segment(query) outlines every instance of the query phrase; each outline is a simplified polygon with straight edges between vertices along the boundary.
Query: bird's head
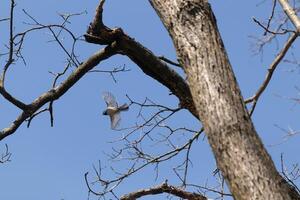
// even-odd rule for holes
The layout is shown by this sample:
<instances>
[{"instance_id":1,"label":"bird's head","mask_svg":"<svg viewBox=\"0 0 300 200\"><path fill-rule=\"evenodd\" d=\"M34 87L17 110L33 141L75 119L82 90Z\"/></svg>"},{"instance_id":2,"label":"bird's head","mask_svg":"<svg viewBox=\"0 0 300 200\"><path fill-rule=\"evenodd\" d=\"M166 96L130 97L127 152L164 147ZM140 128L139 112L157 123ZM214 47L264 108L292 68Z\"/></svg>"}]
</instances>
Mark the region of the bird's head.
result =
<instances>
[{"instance_id":1,"label":"bird's head","mask_svg":"<svg viewBox=\"0 0 300 200\"><path fill-rule=\"evenodd\" d=\"M104 115L108 115L107 110L104 110L102 114Z\"/></svg>"}]
</instances>

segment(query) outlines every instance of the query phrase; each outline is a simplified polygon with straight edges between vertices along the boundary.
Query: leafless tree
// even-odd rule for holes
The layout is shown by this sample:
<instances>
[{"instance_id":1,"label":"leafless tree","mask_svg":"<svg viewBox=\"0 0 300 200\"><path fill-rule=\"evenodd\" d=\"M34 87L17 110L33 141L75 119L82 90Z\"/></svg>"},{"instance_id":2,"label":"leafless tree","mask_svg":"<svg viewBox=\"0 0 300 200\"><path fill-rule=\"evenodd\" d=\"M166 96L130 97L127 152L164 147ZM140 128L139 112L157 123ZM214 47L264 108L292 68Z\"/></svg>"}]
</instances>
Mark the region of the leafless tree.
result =
<instances>
[{"instance_id":1,"label":"leafless tree","mask_svg":"<svg viewBox=\"0 0 300 200\"><path fill-rule=\"evenodd\" d=\"M283 176L277 171L271 158L262 143L252 123L251 116L261 95L269 84L273 74L300 32L300 21L296 14L299 10L286 0L274 0L272 11L267 23L263 23L255 18L255 22L264 29L266 37L260 45L260 49L267 42L281 35L289 35L288 39L271 64L269 68L264 81L253 96L244 101L233 72L217 26L215 16L207 0L171 0L167 1L149 0L172 38L178 58L178 63L164 57L156 56L148 49L123 32L121 28L112 29L104 25L102 17L104 0L100 1L97 7L95 16L84 36L86 42L106 46L83 62L79 61L75 51L75 45L81 38L74 35L66 26L69 19L75 15L62 15L63 23L57 24L44 25L25 11L24 12L32 22L32 28L20 33L14 34L14 15L15 1L11 0L11 6L10 17L0 21L9 21L9 28L10 32L6 55L8 59L3 68L0 81L0 93L8 101L22 111L11 125L0 132L0 141L15 132L21 124L27 121L28 126L35 117L44 112L48 112L50 116L50 122L53 126L53 103L66 93L79 80L101 62L117 54L125 55L140 67L145 74L151 77L169 89L173 95L179 99L180 105L174 108L158 104L148 99L143 102L137 102L128 96L131 105L140 106L139 116L142 122L124 131L122 139L124 146L120 149L115 149L114 153L110 155L112 159L118 159L123 152L128 150L132 154L127 158L133 163L126 172L114 172L119 175L114 179L103 179L101 163L98 168L94 167L97 178L96 182L103 186L103 191L96 191L91 187L87 172L85 176L86 183L90 193L102 197L109 193L118 198L114 191L117 186L129 176L149 165L157 165L179 154L185 154L185 160L173 170L182 182L182 187L177 187L170 185L166 182L160 185L146 189L138 190L124 196L120 199L136 199L144 196L165 193L186 199L208 199L201 192L193 193L185 190L185 186L194 186L186 182L186 175L190 162L189 153L192 146L204 131L213 152L217 163L216 174L222 173L220 184L224 185L223 176L228 186L231 194L213 188L196 186L198 190L203 189L220 194L220 198L232 195L234 199L300 199L299 190L286 175L284 171ZM13 96L6 90L5 83L6 72L17 59L25 60L22 55L22 50L24 39L29 33L46 28L52 35L54 41L58 43L68 57L68 61L64 70L58 73L51 72L54 76L53 87L30 103L26 103ZM187 110L204 126L198 130L193 130L186 128L174 128L164 123L169 118L183 109ZM166 133L154 142L166 141L170 149L155 156L143 150L142 144L145 139L153 137L152 131L157 128L161 128ZM271 25L275 15L274 11L278 2L282 8L285 14L284 20L273 29ZM172 137L180 132L189 133L186 140L180 145L174 145ZM73 44L71 50L67 49L60 39L61 34L67 34L71 39ZM187 81L169 66L172 65L182 68L187 76ZM142 112L148 108L153 108L157 110L150 116L145 117ZM99 71L112 75L127 70L124 68L107 71ZM138 138L132 138L132 133L142 129L142 136ZM73 71L58 85L60 79L72 67ZM282 27L289 22L293 24L294 29L286 29ZM250 110L246 109L246 104L251 104ZM179 173L180 168L184 173Z\"/></svg>"}]
</instances>

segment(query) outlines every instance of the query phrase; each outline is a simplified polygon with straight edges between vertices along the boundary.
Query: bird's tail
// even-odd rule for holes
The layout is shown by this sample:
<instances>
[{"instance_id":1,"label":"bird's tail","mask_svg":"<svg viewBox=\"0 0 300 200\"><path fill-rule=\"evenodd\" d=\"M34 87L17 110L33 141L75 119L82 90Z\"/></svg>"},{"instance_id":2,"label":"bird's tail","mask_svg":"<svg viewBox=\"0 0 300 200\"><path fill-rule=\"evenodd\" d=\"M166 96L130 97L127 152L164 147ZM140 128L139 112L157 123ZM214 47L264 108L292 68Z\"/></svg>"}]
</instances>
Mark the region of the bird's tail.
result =
<instances>
[{"instance_id":1,"label":"bird's tail","mask_svg":"<svg viewBox=\"0 0 300 200\"><path fill-rule=\"evenodd\" d=\"M129 108L128 104L124 103L126 104L121 105L119 108L120 111L127 111Z\"/></svg>"}]
</instances>

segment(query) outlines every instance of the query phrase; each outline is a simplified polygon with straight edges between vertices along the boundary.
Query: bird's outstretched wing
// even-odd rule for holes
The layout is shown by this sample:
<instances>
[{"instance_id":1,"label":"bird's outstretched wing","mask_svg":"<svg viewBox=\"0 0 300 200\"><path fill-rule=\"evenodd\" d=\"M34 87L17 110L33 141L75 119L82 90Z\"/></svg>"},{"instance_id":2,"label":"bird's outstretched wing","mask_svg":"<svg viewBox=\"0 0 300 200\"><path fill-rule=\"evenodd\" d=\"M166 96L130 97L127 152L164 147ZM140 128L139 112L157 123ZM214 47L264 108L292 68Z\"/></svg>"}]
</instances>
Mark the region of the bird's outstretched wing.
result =
<instances>
[{"instance_id":1,"label":"bird's outstretched wing","mask_svg":"<svg viewBox=\"0 0 300 200\"><path fill-rule=\"evenodd\" d=\"M102 96L108 107L112 107L117 108L118 106L118 105L114 96L109 92L104 92L103 91Z\"/></svg>"},{"instance_id":2,"label":"bird's outstretched wing","mask_svg":"<svg viewBox=\"0 0 300 200\"><path fill-rule=\"evenodd\" d=\"M111 124L111 129L115 129L119 126L121 119L120 114L121 113L117 112L111 115L108 116L110 116Z\"/></svg>"}]
</instances>

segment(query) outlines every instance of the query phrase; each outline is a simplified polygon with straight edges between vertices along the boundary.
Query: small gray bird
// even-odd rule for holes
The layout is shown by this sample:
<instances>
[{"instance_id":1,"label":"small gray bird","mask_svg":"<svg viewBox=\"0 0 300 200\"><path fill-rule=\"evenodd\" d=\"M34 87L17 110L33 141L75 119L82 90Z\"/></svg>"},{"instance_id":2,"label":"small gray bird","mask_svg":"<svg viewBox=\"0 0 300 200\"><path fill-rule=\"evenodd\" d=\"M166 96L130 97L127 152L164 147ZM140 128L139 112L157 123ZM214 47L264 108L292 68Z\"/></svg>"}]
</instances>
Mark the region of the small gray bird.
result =
<instances>
[{"instance_id":1,"label":"small gray bird","mask_svg":"<svg viewBox=\"0 0 300 200\"><path fill-rule=\"evenodd\" d=\"M114 96L109 92L103 92L102 95L103 98L107 105L107 106L106 110L103 111L103 115L109 115L111 122L111 129L116 129L119 125L121 119L120 114L121 111L126 111L130 108L129 107L126 103L122 105L119 107Z\"/></svg>"}]
</instances>

